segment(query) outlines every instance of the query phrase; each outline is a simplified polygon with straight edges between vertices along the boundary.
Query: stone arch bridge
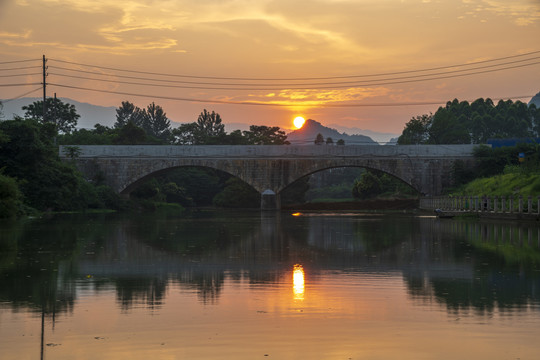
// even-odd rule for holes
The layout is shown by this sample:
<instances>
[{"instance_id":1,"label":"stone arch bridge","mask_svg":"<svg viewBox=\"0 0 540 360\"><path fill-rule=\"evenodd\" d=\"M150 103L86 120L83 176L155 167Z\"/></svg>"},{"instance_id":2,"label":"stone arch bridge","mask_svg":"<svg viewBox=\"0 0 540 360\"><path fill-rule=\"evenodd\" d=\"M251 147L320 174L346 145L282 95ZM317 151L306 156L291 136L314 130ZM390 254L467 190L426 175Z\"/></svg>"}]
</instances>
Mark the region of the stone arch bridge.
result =
<instances>
[{"instance_id":1,"label":"stone arch bridge","mask_svg":"<svg viewBox=\"0 0 540 360\"><path fill-rule=\"evenodd\" d=\"M282 190L301 177L326 169L342 167L359 167L380 170L401 179L424 195L439 195L444 188L453 185L452 167L456 160L461 160L466 167L472 167L475 161L473 154L474 145L410 145L382 146L374 145L360 146L348 145L344 146L312 145L303 146L283 145L235 145L196 146L140 145L113 146L105 145L80 145L72 160L89 181L100 177L116 191L122 194L128 194L143 181L150 177L173 168L186 166L207 167L230 173L244 181L262 194L262 208L280 208L279 195ZM69 161L70 146L60 146L60 156Z\"/></svg>"}]
</instances>

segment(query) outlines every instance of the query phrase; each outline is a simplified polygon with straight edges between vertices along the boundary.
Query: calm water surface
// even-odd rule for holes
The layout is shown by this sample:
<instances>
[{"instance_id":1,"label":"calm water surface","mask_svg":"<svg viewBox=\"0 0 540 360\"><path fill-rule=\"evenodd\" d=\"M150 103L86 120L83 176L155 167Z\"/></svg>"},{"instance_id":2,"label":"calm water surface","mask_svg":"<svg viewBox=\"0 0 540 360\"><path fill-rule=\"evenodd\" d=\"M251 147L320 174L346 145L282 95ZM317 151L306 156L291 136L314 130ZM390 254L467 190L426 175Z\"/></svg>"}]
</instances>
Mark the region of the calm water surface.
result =
<instances>
[{"instance_id":1,"label":"calm water surface","mask_svg":"<svg viewBox=\"0 0 540 360\"><path fill-rule=\"evenodd\" d=\"M540 236L538 224L509 224L468 220L439 220L430 216L352 213L263 214L256 212L202 212L180 215L165 214L60 216L16 223L0 222L0 359L403 359L540 359Z\"/></svg>"}]
</instances>

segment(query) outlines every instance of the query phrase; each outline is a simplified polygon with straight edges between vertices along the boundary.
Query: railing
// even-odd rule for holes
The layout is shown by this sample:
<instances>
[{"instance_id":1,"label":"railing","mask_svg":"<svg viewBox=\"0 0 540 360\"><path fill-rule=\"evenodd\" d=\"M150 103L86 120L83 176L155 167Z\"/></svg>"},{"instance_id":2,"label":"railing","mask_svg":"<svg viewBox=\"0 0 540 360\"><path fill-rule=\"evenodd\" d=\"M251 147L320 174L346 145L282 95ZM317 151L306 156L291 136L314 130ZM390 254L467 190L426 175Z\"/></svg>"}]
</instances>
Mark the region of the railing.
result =
<instances>
[{"instance_id":1,"label":"railing","mask_svg":"<svg viewBox=\"0 0 540 360\"><path fill-rule=\"evenodd\" d=\"M533 199L532 195L525 198L521 196L500 196L452 196L430 197L421 198L419 204L420 208L426 210L431 210L440 209L444 211L455 212L462 212L496 214L535 215L540 217L540 195Z\"/></svg>"}]
</instances>

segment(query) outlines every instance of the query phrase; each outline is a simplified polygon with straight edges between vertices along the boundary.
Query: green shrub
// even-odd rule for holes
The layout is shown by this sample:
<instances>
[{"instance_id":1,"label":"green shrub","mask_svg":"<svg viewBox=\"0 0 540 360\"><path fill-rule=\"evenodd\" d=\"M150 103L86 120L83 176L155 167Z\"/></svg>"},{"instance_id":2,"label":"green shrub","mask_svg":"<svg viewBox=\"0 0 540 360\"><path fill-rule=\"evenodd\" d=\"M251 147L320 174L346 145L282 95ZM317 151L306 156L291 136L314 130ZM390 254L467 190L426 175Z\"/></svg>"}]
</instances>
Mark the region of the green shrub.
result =
<instances>
[{"instance_id":1,"label":"green shrub","mask_svg":"<svg viewBox=\"0 0 540 360\"><path fill-rule=\"evenodd\" d=\"M12 218L21 215L23 207L22 206L22 195L20 191L16 179L0 174L0 218Z\"/></svg>"}]
</instances>

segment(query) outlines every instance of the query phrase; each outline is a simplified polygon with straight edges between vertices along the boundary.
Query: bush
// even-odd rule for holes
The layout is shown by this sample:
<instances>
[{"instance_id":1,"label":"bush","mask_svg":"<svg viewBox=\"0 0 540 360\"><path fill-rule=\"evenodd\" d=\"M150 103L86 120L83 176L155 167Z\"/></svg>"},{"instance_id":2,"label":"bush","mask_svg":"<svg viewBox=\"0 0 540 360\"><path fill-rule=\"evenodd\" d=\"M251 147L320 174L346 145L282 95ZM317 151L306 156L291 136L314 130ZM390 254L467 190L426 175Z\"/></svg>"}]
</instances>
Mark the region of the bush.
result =
<instances>
[{"instance_id":1,"label":"bush","mask_svg":"<svg viewBox=\"0 0 540 360\"><path fill-rule=\"evenodd\" d=\"M22 215L23 210L22 195L20 191L17 183L15 179L4 175L0 174L0 218L13 218Z\"/></svg>"},{"instance_id":2,"label":"bush","mask_svg":"<svg viewBox=\"0 0 540 360\"><path fill-rule=\"evenodd\" d=\"M238 178L232 177L226 182L226 185L222 192L221 192L215 196L213 202L216 206L232 208L255 208L260 207L260 194L253 188Z\"/></svg>"},{"instance_id":3,"label":"bush","mask_svg":"<svg viewBox=\"0 0 540 360\"><path fill-rule=\"evenodd\" d=\"M355 181L352 192L354 198L365 199L374 197L381 193L382 185L381 181L378 176L371 171L367 171L363 173L359 181Z\"/></svg>"}]
</instances>

